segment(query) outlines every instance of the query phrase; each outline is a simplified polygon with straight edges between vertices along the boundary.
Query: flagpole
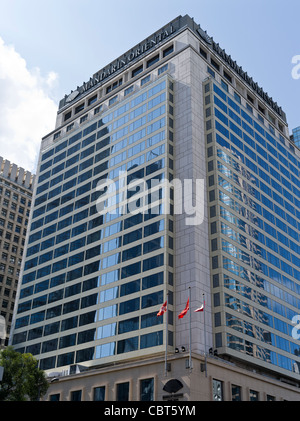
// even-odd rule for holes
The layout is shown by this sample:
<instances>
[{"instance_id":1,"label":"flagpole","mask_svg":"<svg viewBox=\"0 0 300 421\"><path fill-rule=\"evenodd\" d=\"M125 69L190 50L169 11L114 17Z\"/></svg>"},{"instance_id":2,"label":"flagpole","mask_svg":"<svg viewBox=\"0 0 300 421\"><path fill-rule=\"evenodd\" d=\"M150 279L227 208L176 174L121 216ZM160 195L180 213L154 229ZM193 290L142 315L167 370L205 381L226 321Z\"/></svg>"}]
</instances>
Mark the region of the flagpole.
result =
<instances>
[{"instance_id":1,"label":"flagpole","mask_svg":"<svg viewBox=\"0 0 300 421\"><path fill-rule=\"evenodd\" d=\"M205 295L203 292L203 303L204 307L203 311L204 319L204 348L205 364L205 375L207 378L207 363L206 342L206 328L205 315L206 311L204 303L205 303Z\"/></svg>"},{"instance_id":2,"label":"flagpole","mask_svg":"<svg viewBox=\"0 0 300 421\"><path fill-rule=\"evenodd\" d=\"M167 304L166 309L167 307L166 314L166 341L165 358L165 377L167 377L168 368L167 366L167 362L168 344L168 297L169 293L167 291L167 298L166 300Z\"/></svg>"},{"instance_id":3,"label":"flagpole","mask_svg":"<svg viewBox=\"0 0 300 421\"><path fill-rule=\"evenodd\" d=\"M192 335L191 326L191 287L189 287L189 304L190 308L189 315L189 366L190 372L192 369L192 363L191 348L191 344L192 340L191 335Z\"/></svg>"}]
</instances>

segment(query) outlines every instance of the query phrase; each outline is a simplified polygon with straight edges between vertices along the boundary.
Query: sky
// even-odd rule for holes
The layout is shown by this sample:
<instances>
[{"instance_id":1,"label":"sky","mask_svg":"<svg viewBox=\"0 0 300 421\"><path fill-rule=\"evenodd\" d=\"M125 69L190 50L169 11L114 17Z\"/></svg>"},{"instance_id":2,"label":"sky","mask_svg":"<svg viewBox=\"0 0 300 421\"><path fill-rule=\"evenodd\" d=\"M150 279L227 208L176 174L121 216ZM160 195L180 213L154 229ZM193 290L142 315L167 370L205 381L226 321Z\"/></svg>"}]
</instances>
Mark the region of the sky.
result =
<instances>
[{"instance_id":1,"label":"sky","mask_svg":"<svg viewBox=\"0 0 300 421\"><path fill-rule=\"evenodd\" d=\"M290 131L300 125L300 23L300 0L144 0L0 0L0 156L30 171L35 172L41 139L54 129L59 100L86 81L95 73L147 37L178 16L188 14L241 66L286 112Z\"/></svg>"}]
</instances>

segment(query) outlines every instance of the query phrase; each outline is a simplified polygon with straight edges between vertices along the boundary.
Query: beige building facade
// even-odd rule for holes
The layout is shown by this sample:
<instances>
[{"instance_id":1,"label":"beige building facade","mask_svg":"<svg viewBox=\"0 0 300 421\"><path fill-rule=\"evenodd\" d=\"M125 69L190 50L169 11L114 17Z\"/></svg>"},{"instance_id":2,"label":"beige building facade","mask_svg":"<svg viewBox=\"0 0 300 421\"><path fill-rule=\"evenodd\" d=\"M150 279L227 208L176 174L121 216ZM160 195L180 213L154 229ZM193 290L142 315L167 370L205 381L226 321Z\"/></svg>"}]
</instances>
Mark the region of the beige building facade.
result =
<instances>
[{"instance_id":1,"label":"beige building facade","mask_svg":"<svg viewBox=\"0 0 300 421\"><path fill-rule=\"evenodd\" d=\"M187 368L189 355L185 352L179 355L169 356L169 370L166 377L164 371L165 366L164 357L147 358L142 360L122 363L62 377L53 377L50 384L47 394L43 397L42 401L70 401L74 400L89 401L103 400L104 401L119 402L123 400L133 401L176 402L222 401L299 401L299 387L297 383L265 375L256 370L234 364L214 356L207 356L207 369L205 373L205 358L196 353L192 355L193 369ZM172 379L180 382L179 389L174 393L169 393L163 389ZM142 393L142 382L148 382L151 386L146 395ZM126 393L121 395L119 391L120 385L126 385Z\"/></svg>"}]
</instances>

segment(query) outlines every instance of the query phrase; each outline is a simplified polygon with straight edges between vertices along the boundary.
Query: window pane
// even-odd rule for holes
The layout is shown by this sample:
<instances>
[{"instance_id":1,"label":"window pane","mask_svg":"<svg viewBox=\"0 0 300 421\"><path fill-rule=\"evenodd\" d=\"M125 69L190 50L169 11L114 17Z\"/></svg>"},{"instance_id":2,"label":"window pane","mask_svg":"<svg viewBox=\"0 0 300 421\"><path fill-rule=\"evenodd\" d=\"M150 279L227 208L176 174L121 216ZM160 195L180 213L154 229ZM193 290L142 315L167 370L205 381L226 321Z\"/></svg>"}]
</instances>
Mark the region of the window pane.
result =
<instances>
[{"instance_id":1,"label":"window pane","mask_svg":"<svg viewBox=\"0 0 300 421\"><path fill-rule=\"evenodd\" d=\"M101 386L103 387L96 387L94 390L94 399L92 400L97 401L105 401L105 386Z\"/></svg>"},{"instance_id":2,"label":"window pane","mask_svg":"<svg viewBox=\"0 0 300 421\"><path fill-rule=\"evenodd\" d=\"M81 401L81 399L82 391L80 390L76 391L71 392L71 401Z\"/></svg>"},{"instance_id":3,"label":"window pane","mask_svg":"<svg viewBox=\"0 0 300 421\"><path fill-rule=\"evenodd\" d=\"M127 382L125 383L117 384L117 401L129 401L129 382Z\"/></svg>"},{"instance_id":4,"label":"window pane","mask_svg":"<svg viewBox=\"0 0 300 421\"><path fill-rule=\"evenodd\" d=\"M149 378L151 379L145 379L140 381L140 400L143 401L154 401L154 378Z\"/></svg>"},{"instance_id":5,"label":"window pane","mask_svg":"<svg viewBox=\"0 0 300 421\"><path fill-rule=\"evenodd\" d=\"M241 388L240 386L232 385L232 401L241 401Z\"/></svg>"},{"instance_id":6,"label":"window pane","mask_svg":"<svg viewBox=\"0 0 300 421\"><path fill-rule=\"evenodd\" d=\"M222 386L222 382L218 380L213 379L213 400L216 401L223 401L223 395Z\"/></svg>"}]
</instances>

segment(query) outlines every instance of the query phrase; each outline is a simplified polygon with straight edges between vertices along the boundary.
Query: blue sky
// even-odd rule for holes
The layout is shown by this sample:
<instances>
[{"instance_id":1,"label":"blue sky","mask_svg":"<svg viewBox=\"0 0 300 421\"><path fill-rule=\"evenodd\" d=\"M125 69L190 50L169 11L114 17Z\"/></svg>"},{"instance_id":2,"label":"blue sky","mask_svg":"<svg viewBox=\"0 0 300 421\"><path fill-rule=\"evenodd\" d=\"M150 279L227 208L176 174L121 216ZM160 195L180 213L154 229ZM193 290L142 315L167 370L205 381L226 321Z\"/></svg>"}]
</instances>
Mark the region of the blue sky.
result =
<instances>
[{"instance_id":1,"label":"blue sky","mask_svg":"<svg viewBox=\"0 0 300 421\"><path fill-rule=\"evenodd\" d=\"M155 0L148 1L132 0L0 0L0 155L26 168L34 171L41 138L54 129L57 107L60 99L106 65L177 16L188 14L245 69L286 112L290 129L300 125L299 101L300 97L300 79L292 78L292 57L300 55L299 30L300 0Z\"/></svg>"}]
</instances>

